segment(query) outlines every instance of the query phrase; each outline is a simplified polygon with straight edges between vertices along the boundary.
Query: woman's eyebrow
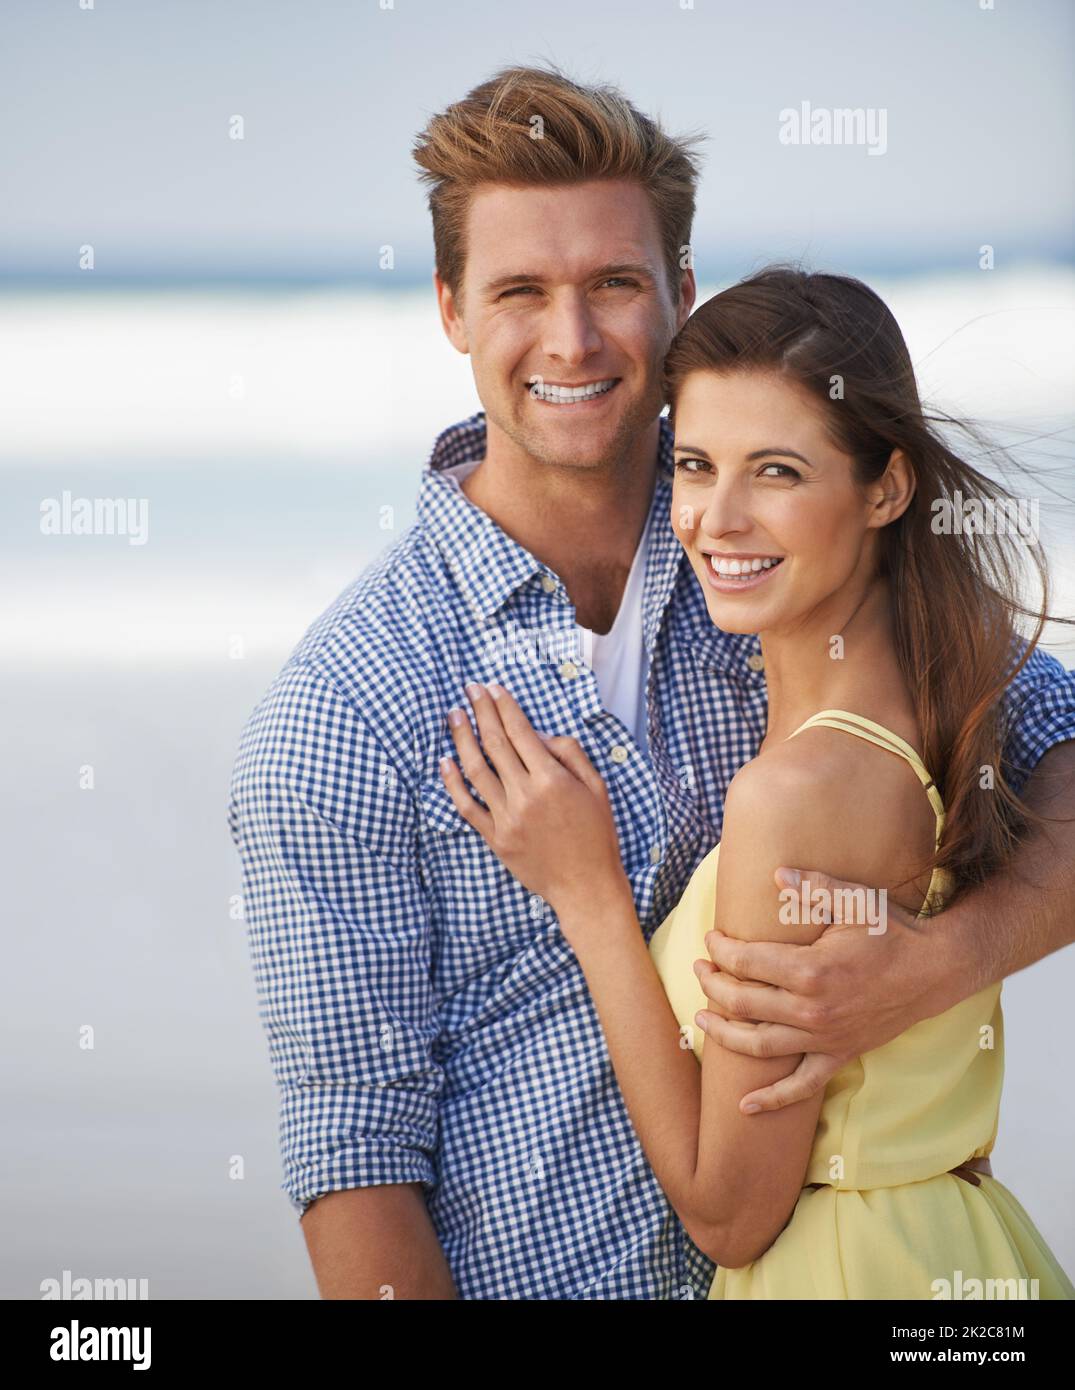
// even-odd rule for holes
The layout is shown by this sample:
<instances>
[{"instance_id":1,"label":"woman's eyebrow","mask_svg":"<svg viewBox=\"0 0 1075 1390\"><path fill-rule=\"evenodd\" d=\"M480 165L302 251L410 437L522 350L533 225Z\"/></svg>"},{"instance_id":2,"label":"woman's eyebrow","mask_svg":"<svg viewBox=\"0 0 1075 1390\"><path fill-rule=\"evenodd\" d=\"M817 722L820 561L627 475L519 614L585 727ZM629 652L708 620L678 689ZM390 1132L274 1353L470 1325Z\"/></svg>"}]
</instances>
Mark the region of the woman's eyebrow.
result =
<instances>
[{"instance_id":1,"label":"woman's eyebrow","mask_svg":"<svg viewBox=\"0 0 1075 1390\"><path fill-rule=\"evenodd\" d=\"M796 451L785 447L772 447L754 451L745 457L747 462L754 461L764 456L771 455L780 455L792 457L812 467L813 466L808 459Z\"/></svg>"},{"instance_id":2,"label":"woman's eyebrow","mask_svg":"<svg viewBox=\"0 0 1075 1390\"><path fill-rule=\"evenodd\" d=\"M807 458L796 451L785 447L773 447L756 450L746 456L745 461L750 462L766 456L779 455L792 457L813 468L813 464ZM696 457L705 461L712 461L704 449L686 443L682 444L674 443L674 453L689 453L692 457Z\"/></svg>"}]
</instances>

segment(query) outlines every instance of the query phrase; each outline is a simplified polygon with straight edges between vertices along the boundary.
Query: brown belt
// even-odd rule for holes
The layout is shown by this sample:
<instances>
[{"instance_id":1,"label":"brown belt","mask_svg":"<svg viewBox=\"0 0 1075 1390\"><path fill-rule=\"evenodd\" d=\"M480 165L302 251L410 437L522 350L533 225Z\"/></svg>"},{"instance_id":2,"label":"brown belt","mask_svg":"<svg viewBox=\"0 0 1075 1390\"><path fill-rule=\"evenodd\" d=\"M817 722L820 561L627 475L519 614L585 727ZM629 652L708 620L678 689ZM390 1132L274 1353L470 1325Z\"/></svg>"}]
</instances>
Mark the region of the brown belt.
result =
<instances>
[{"instance_id":1,"label":"brown belt","mask_svg":"<svg viewBox=\"0 0 1075 1390\"><path fill-rule=\"evenodd\" d=\"M980 1186L980 1178L975 1174L983 1173L989 1176L993 1176L990 1160L988 1157L978 1157L969 1159L949 1171L975 1186ZM809 1183L804 1186L810 1188L819 1188L831 1185L822 1183Z\"/></svg>"},{"instance_id":2,"label":"brown belt","mask_svg":"<svg viewBox=\"0 0 1075 1390\"><path fill-rule=\"evenodd\" d=\"M949 1171L976 1186L980 1186L980 1178L974 1174L983 1173L989 1176L993 1176L990 1160L986 1157L979 1157L968 1160Z\"/></svg>"}]
</instances>

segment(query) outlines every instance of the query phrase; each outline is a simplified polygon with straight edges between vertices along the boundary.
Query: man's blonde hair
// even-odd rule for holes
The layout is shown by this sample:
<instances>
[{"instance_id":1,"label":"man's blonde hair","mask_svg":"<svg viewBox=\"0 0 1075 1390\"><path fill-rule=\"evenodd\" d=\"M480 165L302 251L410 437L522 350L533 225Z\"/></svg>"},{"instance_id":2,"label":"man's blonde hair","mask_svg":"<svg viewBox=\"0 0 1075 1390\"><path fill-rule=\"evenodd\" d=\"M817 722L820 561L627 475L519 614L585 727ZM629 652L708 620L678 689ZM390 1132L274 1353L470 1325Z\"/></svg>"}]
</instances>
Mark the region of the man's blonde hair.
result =
<instances>
[{"instance_id":1,"label":"man's blonde hair","mask_svg":"<svg viewBox=\"0 0 1075 1390\"><path fill-rule=\"evenodd\" d=\"M432 218L436 263L441 279L457 296L462 282L466 252L464 229L470 197L481 184L528 186L612 179L637 181L647 190L656 214L671 291L677 297L694 215L698 159L692 149L704 136L671 137L612 86L582 86L554 68L509 67L472 90L465 98L432 117L414 145L413 154L429 187L428 201Z\"/></svg>"}]
</instances>

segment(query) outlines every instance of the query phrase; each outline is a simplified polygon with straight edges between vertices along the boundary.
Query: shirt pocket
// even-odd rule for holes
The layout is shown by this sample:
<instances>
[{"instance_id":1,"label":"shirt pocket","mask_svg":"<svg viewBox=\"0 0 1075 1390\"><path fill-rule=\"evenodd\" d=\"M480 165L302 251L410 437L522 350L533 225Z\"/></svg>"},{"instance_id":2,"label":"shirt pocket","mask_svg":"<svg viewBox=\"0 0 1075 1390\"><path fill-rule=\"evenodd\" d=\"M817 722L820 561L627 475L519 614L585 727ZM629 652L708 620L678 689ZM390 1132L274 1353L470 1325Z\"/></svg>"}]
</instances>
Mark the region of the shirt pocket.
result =
<instances>
[{"instance_id":1,"label":"shirt pocket","mask_svg":"<svg viewBox=\"0 0 1075 1390\"><path fill-rule=\"evenodd\" d=\"M551 921L553 915L548 905L512 876L478 832L463 819L446 788L440 781L421 783L418 793L422 844L422 871L430 888L434 924L448 937L458 936L486 942L492 954L501 954L508 944L522 945L544 921Z\"/></svg>"},{"instance_id":2,"label":"shirt pocket","mask_svg":"<svg viewBox=\"0 0 1075 1390\"><path fill-rule=\"evenodd\" d=\"M419 788L419 808L425 828L429 833L444 835L465 834L475 837L484 847L484 842L478 832L465 821L457 809L446 786L440 780L421 784Z\"/></svg>"}]
</instances>

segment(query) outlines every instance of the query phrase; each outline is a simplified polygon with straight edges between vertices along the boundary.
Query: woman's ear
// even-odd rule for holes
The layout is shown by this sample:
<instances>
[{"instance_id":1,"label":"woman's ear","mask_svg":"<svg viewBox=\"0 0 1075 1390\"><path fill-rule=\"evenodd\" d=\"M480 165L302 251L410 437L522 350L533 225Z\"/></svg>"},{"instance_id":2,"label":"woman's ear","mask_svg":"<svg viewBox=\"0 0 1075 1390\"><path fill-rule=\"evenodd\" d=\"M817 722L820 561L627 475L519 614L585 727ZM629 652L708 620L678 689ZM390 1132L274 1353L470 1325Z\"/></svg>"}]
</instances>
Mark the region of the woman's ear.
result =
<instances>
[{"instance_id":1,"label":"woman's ear","mask_svg":"<svg viewBox=\"0 0 1075 1390\"><path fill-rule=\"evenodd\" d=\"M870 487L871 509L868 525L872 527L882 527L898 519L908 507L914 495L916 484L914 472L906 455L902 449L894 448L884 474Z\"/></svg>"}]
</instances>

